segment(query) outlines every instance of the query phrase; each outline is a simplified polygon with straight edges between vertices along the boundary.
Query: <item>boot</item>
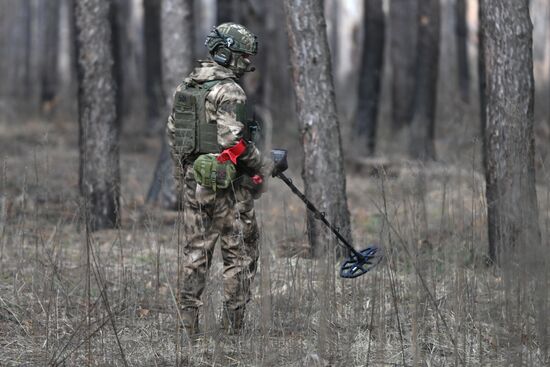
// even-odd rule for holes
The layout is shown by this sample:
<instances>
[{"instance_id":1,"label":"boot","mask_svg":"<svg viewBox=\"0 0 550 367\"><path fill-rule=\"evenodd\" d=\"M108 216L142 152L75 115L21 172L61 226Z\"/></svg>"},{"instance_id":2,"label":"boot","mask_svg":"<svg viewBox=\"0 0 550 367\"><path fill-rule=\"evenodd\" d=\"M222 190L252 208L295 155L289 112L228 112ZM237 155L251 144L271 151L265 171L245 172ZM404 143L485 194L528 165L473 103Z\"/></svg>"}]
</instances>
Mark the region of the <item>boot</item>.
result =
<instances>
[{"instance_id":1,"label":"boot","mask_svg":"<svg viewBox=\"0 0 550 367\"><path fill-rule=\"evenodd\" d=\"M235 335L239 334L243 328L244 324L244 318L245 308L241 307L235 310L231 309L224 303L222 314L222 326L225 331L230 335Z\"/></svg>"},{"instance_id":2,"label":"boot","mask_svg":"<svg viewBox=\"0 0 550 367\"><path fill-rule=\"evenodd\" d=\"M183 308L180 313L182 320L182 325L184 326L186 335L192 343L196 342L199 338L200 333L199 328L199 314L197 308Z\"/></svg>"}]
</instances>

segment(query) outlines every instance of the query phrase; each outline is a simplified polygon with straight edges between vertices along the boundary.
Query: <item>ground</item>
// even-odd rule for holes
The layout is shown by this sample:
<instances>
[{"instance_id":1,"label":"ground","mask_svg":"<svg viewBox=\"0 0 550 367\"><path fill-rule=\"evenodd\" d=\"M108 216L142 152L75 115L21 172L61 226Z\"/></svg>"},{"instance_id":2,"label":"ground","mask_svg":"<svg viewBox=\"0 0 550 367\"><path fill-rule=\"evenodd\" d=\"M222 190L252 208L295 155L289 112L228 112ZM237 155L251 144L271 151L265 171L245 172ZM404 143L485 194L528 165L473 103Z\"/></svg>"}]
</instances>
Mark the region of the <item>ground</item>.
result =
<instances>
[{"instance_id":1,"label":"ground","mask_svg":"<svg viewBox=\"0 0 550 367\"><path fill-rule=\"evenodd\" d=\"M176 303L179 250L184 243L179 214L144 204L159 146L158 138L125 132L122 139L121 160L122 192L122 228L87 235L81 221L81 200L78 194L78 145L76 123L35 120L23 123L0 124L1 167L0 194L0 366L89 365L173 366L178 361L184 366L400 366L407 365L438 366L457 365L480 366L548 366L548 270L539 277L530 277L529 271L515 263L505 270L486 263L487 250L484 184L476 158L462 165L437 163L421 166L405 161L347 161L347 186L355 246L361 249L374 242L385 248L386 258L374 271L352 281L337 277L339 261L330 253L322 259L303 258L306 243L305 208L281 181L271 181L269 193L256 203L262 234L261 259L243 334L235 336L220 332L219 317L221 305L221 258L218 250L205 294L201 327L205 335L193 346L177 327ZM548 187L540 186L539 191L543 236L547 239ZM288 174L302 187L295 161Z\"/></svg>"}]
</instances>

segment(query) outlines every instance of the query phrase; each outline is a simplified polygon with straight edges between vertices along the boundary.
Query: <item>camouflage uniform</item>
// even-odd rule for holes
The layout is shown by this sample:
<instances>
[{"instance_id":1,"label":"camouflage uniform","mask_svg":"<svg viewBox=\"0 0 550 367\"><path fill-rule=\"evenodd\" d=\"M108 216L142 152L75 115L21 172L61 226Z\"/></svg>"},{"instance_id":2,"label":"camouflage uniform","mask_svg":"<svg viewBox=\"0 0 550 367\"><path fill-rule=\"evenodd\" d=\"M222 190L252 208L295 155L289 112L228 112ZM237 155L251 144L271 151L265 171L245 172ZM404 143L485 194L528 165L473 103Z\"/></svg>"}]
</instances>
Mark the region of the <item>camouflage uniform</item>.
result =
<instances>
[{"instance_id":1,"label":"camouflage uniform","mask_svg":"<svg viewBox=\"0 0 550 367\"><path fill-rule=\"evenodd\" d=\"M200 298L204 288L216 241L220 239L223 258L224 302L224 323L227 328L237 329L241 328L245 305L250 297L250 286L255 274L258 256L259 232L254 212L253 195L247 185L242 183L243 179L237 180L231 188L214 192L199 185L195 181L192 163L196 157L174 157L177 168L176 173L183 199L183 203L186 243L184 254L182 276L182 285L180 291L180 307L184 325L190 334L196 334L198 330L198 310L202 303ZM222 150L233 146L238 143L243 136L244 125L237 120L236 107L238 103L244 103L246 99L243 89L235 82L236 76L231 70L211 61L200 61L200 65L185 81L200 83L215 80L224 80L212 88L207 95L205 104L207 120L217 123L217 141ZM244 170L267 177L272 167L271 161L264 161L257 148L252 144L248 144L245 153L239 157L237 168L241 174ZM172 114L168 122L169 141L174 141L174 119Z\"/></svg>"}]
</instances>

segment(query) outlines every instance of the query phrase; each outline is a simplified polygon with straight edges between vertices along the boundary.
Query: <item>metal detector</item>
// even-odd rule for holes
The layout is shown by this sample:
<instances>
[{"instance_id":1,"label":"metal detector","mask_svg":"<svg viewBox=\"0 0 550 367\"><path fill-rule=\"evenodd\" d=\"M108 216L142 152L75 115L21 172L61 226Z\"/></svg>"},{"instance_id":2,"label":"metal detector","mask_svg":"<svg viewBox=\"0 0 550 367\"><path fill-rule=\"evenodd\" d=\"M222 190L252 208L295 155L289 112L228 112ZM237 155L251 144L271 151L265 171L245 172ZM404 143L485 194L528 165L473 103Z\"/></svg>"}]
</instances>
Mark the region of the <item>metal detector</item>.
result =
<instances>
[{"instance_id":1,"label":"metal detector","mask_svg":"<svg viewBox=\"0 0 550 367\"><path fill-rule=\"evenodd\" d=\"M288 168L287 157L287 151L282 149L273 149L271 152L275 166L273 172L273 176L281 179L292 191L296 195L306 204L307 209L314 213L314 218L319 220L326 225L339 240L338 244L346 249L350 252L350 256L343 261L340 267L340 276L343 278L355 278L365 274L379 264L383 257L383 251L380 247L372 245L363 250L358 251L354 249L344 237L339 233L338 229L329 222L326 218L326 213L319 211L293 183L292 180L283 173Z\"/></svg>"}]
</instances>

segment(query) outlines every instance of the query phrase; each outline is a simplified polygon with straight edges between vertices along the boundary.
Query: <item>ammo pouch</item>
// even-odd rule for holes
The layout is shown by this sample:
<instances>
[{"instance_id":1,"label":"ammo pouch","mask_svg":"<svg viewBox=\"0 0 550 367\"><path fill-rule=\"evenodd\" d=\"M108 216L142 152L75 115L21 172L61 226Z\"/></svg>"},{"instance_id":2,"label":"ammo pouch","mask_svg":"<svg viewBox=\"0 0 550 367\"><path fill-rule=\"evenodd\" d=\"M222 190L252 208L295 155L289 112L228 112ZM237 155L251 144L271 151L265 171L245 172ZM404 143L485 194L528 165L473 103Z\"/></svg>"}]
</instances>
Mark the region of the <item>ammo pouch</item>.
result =
<instances>
[{"instance_id":1,"label":"ammo pouch","mask_svg":"<svg viewBox=\"0 0 550 367\"><path fill-rule=\"evenodd\" d=\"M222 163L218 161L216 156L213 154L203 154L196 159L193 165L195 180L198 184L211 189L215 192L219 189L224 189L228 188L237 176L236 166L229 160Z\"/></svg>"}]
</instances>

